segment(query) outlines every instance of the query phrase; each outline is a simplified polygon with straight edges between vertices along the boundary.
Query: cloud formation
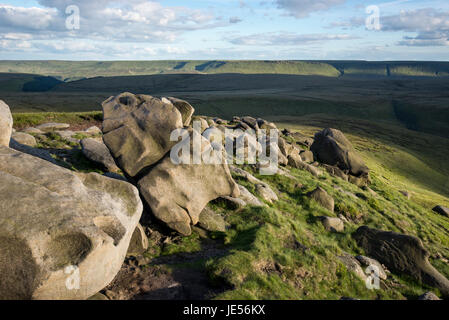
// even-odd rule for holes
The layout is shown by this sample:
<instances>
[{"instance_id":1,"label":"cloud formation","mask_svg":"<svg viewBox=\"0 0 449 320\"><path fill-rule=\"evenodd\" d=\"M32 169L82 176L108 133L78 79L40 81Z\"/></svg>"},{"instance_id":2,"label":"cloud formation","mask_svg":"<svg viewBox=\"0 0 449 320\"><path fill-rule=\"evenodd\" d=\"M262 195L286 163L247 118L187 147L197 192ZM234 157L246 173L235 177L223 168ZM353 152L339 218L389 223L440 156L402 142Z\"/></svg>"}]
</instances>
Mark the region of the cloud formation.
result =
<instances>
[{"instance_id":1,"label":"cloud formation","mask_svg":"<svg viewBox=\"0 0 449 320\"><path fill-rule=\"evenodd\" d=\"M283 9L288 12L288 14L297 18L303 18L308 17L310 13L320 11L325 11L335 6L340 5L346 2L346 0L274 0L278 8Z\"/></svg>"},{"instance_id":2,"label":"cloud formation","mask_svg":"<svg viewBox=\"0 0 449 320\"><path fill-rule=\"evenodd\" d=\"M228 39L229 42L236 45L259 46L299 46L314 43L326 41L337 40L348 40L357 38L348 34L304 34L288 33L282 32L284 33L272 33L256 34L245 36L241 36Z\"/></svg>"}]
</instances>

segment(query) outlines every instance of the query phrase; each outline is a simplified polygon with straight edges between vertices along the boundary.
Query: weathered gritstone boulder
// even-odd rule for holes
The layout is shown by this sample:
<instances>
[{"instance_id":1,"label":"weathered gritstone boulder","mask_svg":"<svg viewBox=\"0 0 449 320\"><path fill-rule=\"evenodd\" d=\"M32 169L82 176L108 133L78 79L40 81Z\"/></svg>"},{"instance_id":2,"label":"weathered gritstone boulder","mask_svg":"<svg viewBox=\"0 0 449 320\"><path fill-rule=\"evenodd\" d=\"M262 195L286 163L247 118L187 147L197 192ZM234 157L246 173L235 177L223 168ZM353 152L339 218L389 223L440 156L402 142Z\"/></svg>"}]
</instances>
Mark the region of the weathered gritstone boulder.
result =
<instances>
[{"instance_id":1,"label":"weathered gritstone boulder","mask_svg":"<svg viewBox=\"0 0 449 320\"><path fill-rule=\"evenodd\" d=\"M321 162L333 166L337 166L343 171L348 170L351 175L358 177L367 177L369 173L369 170L362 160L357 154L351 143L347 139L341 131L334 129L327 128L315 135L315 140L311 147L311 151L313 152L316 159Z\"/></svg>"},{"instance_id":2,"label":"weathered gritstone boulder","mask_svg":"<svg viewBox=\"0 0 449 320\"><path fill-rule=\"evenodd\" d=\"M146 168L154 164L164 157L166 154L176 142L170 141L170 136L173 130L183 128L183 116L173 103L164 102L159 99L146 95L134 95L130 93L123 93L115 97L111 97L102 104L104 116L103 127L103 139L121 169L125 171L129 176L133 177Z\"/></svg>"},{"instance_id":3,"label":"weathered gritstone boulder","mask_svg":"<svg viewBox=\"0 0 449 320\"><path fill-rule=\"evenodd\" d=\"M40 130L33 127L30 127L23 130L24 133L32 134L30 133L37 134L43 134L44 132Z\"/></svg>"},{"instance_id":4,"label":"weathered gritstone boulder","mask_svg":"<svg viewBox=\"0 0 449 320\"><path fill-rule=\"evenodd\" d=\"M0 146L4 146L8 147L9 145L12 132L13 119L8 105L1 100L0 101Z\"/></svg>"},{"instance_id":5,"label":"weathered gritstone boulder","mask_svg":"<svg viewBox=\"0 0 449 320\"><path fill-rule=\"evenodd\" d=\"M31 135L26 133L20 132L16 132L11 135L12 140L13 139L20 144L25 145L31 147L35 147L37 143L35 138Z\"/></svg>"},{"instance_id":6,"label":"weathered gritstone boulder","mask_svg":"<svg viewBox=\"0 0 449 320\"><path fill-rule=\"evenodd\" d=\"M432 266L428 260L429 256L429 252L424 247L420 239L407 235L373 229L363 226L358 229L353 235L359 246L363 248L367 254L388 267L391 271L405 273L424 283L438 288L443 295L449 297L449 280L447 279Z\"/></svg>"},{"instance_id":7,"label":"weathered gritstone boulder","mask_svg":"<svg viewBox=\"0 0 449 320\"><path fill-rule=\"evenodd\" d=\"M239 190L240 194L239 198L243 200L247 205L258 206L265 207L267 206L263 203L255 196L244 187L245 186L238 185Z\"/></svg>"},{"instance_id":8,"label":"weathered gritstone boulder","mask_svg":"<svg viewBox=\"0 0 449 320\"><path fill-rule=\"evenodd\" d=\"M95 173L87 174L73 172L40 159L5 147L0 147L0 299L87 299L110 283L121 268L132 235L138 223L143 209L137 189L128 183L107 178Z\"/></svg>"},{"instance_id":9,"label":"weathered gritstone boulder","mask_svg":"<svg viewBox=\"0 0 449 320\"><path fill-rule=\"evenodd\" d=\"M161 161L145 176L139 180L138 185L142 195L150 207L154 215L173 229L184 235L191 235L191 226L198 223L200 213L210 201L223 196L239 197L239 190L231 175L227 163L217 159L219 152L212 152L212 146L204 137L200 136L201 140L201 151L211 155L211 164L207 164L203 161L199 164L174 164L169 154ZM192 139L179 143L180 151L184 143L190 143L190 157L192 153ZM192 130L189 135L192 137ZM180 155L181 158L187 155Z\"/></svg>"},{"instance_id":10,"label":"weathered gritstone boulder","mask_svg":"<svg viewBox=\"0 0 449 320\"><path fill-rule=\"evenodd\" d=\"M130 256L136 256L142 254L148 249L149 245L148 239L143 228L139 223L135 229L132 235L129 246L128 245L127 255Z\"/></svg>"},{"instance_id":11,"label":"weathered gritstone boulder","mask_svg":"<svg viewBox=\"0 0 449 320\"><path fill-rule=\"evenodd\" d=\"M110 172L117 172L120 170L117 166L108 148L102 143L94 139L90 138L85 139L81 140L81 145L83 154L90 160L94 162L98 163L102 165Z\"/></svg>"},{"instance_id":12,"label":"weathered gritstone boulder","mask_svg":"<svg viewBox=\"0 0 449 320\"><path fill-rule=\"evenodd\" d=\"M241 177L254 184L255 184L257 194L263 199L268 202L272 203L279 200L277 194L272 189L269 185L259 179L258 179L248 172L240 168L231 165L230 170L233 175Z\"/></svg>"},{"instance_id":13,"label":"weathered gritstone boulder","mask_svg":"<svg viewBox=\"0 0 449 320\"><path fill-rule=\"evenodd\" d=\"M171 103L178 109L182 116L183 125L187 127L188 126L189 126L191 122L192 116L195 110L194 109L188 102L183 100L171 97L168 97L167 100ZM164 98L162 98L162 101L165 102Z\"/></svg>"}]
</instances>

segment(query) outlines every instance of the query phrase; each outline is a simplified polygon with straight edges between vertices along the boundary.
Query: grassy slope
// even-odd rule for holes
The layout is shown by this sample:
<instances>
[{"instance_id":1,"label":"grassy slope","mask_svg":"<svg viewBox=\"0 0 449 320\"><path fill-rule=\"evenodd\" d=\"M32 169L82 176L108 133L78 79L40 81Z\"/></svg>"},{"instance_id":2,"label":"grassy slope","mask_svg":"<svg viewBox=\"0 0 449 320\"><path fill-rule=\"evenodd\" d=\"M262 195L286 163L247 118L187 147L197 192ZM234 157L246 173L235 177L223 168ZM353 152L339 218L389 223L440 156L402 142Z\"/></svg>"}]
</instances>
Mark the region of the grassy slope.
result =
<instances>
[{"instance_id":1,"label":"grassy slope","mask_svg":"<svg viewBox=\"0 0 449 320\"><path fill-rule=\"evenodd\" d=\"M143 75L166 73L239 73L253 74L258 73L290 74L305 75L320 75L334 77L344 74L351 75L426 76L449 76L449 63L445 62L378 62L356 61L224 61L195 61L189 60L171 61L0 61L0 72L17 73L29 73L59 77L61 79L75 79L100 76Z\"/></svg>"},{"instance_id":2,"label":"grassy slope","mask_svg":"<svg viewBox=\"0 0 449 320\"><path fill-rule=\"evenodd\" d=\"M449 258L449 220L431 211L431 206L438 203L449 206L449 193L441 185L448 173L446 139L429 136L380 123L376 127L371 123L315 115L311 117L291 118L287 121L281 117L277 121L280 127L294 128L311 135L320 128L330 125L342 129L355 146L372 170L372 188L379 196L374 196L340 179L332 177L326 173L319 179L302 170L291 169L294 179L281 176L260 176L248 166L247 169L279 191L280 201L266 208L247 208L235 211L218 201L210 205L225 216L231 228L225 233L217 233L210 235L227 253L222 257L210 257L190 265L179 265L172 268L195 268L208 273L212 282L227 289L216 299L338 299L344 295L364 299L394 299L413 298L430 289L403 275L392 274L379 291L368 290L360 279L346 270L336 257L344 251L353 254L364 254L351 238L350 234L362 225L414 235L422 239L433 257L436 253ZM33 124L48 121L70 121L74 124L81 123L94 117L97 121L100 113L90 115L82 114L15 114L16 125ZM157 246L151 247L148 253L151 257L164 256L187 252L197 252L202 250L202 239L195 233L191 236L161 248ZM343 233L336 234L325 231L317 219L321 215L334 216L340 213L352 220ZM335 198L336 212L330 213L304 195L319 185ZM438 259L431 259L433 265L449 278L449 266ZM407 200L398 190L412 190L414 194L411 200ZM255 186L237 178L242 185L255 194ZM75 170L85 170L86 164L71 166ZM351 194L342 192L334 186L339 186Z\"/></svg>"}]
</instances>

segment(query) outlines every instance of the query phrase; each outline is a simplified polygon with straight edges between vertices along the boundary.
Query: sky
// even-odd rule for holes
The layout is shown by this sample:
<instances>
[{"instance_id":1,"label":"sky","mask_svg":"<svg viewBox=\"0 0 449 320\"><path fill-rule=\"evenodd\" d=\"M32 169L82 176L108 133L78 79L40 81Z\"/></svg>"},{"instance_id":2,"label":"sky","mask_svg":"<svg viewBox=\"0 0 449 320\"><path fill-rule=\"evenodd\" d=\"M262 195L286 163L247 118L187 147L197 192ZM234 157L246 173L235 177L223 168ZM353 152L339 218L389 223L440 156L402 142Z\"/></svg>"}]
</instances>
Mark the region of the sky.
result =
<instances>
[{"instance_id":1,"label":"sky","mask_svg":"<svg viewBox=\"0 0 449 320\"><path fill-rule=\"evenodd\" d=\"M426 60L449 61L449 1L444 0L255 0L80 0L0 0L0 60L214 60Z\"/></svg>"}]
</instances>

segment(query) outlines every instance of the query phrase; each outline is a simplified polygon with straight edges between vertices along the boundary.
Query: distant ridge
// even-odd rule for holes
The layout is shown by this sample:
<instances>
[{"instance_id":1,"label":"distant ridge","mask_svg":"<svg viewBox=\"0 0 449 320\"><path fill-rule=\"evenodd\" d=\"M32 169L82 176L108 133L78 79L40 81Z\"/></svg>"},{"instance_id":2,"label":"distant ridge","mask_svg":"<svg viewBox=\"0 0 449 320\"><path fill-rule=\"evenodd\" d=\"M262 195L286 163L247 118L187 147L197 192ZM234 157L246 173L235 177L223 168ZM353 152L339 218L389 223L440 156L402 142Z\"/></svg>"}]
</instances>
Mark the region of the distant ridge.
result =
<instances>
[{"instance_id":1,"label":"distant ridge","mask_svg":"<svg viewBox=\"0 0 449 320\"><path fill-rule=\"evenodd\" d=\"M180 73L219 74L226 73L310 75L332 77L348 76L389 77L402 76L425 77L444 77L449 76L449 62L439 62L391 61L381 62L359 61L284 61L234 60L230 61L224 60L178 60L156 61L21 61L0 61L0 73L24 73L55 77L64 81L70 81L101 76L105 77L133 75L146 75Z\"/></svg>"}]
</instances>

